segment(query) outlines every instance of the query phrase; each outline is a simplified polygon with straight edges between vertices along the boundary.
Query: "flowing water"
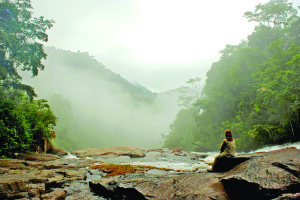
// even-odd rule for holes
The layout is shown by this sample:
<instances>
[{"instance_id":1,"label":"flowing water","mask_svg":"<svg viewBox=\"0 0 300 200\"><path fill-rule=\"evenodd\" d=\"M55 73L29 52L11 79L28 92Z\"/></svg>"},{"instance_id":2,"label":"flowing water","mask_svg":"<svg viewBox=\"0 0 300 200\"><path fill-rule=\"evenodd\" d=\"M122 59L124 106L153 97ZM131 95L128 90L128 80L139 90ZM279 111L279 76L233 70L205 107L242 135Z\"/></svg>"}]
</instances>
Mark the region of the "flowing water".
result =
<instances>
[{"instance_id":1,"label":"flowing water","mask_svg":"<svg viewBox=\"0 0 300 200\"><path fill-rule=\"evenodd\" d=\"M112 163L121 164L142 165L173 169L170 171L166 171L157 169L153 169L144 173L152 177L156 177L158 175L167 175L173 176L174 174L181 173L181 171L190 172L196 171L197 172L204 171L212 166L207 163L211 163L219 152L187 152L183 151L178 153L173 151L169 149L163 149L159 151L151 151L147 152L145 157L139 158L131 158L128 156L116 156L113 154L111 154L94 158L87 157L84 159L92 159L97 162L94 164ZM99 171L98 169L94 169L84 168L86 172L87 177L86 181L82 182L76 182L71 183L69 187L64 188L68 194L65 200L80 199L92 199L105 200L105 198L95 196L93 192L89 188L89 181L97 180L107 174L103 171ZM267 152L283 148L291 147L295 147L300 150L300 142L292 143L281 145L268 146L249 153L260 152ZM70 154L64 157L64 158L74 162L77 157L69 153ZM242 155L247 155L247 153L236 153ZM139 174L132 174L135 176L139 177ZM119 185L122 187L124 185Z\"/></svg>"},{"instance_id":2,"label":"flowing water","mask_svg":"<svg viewBox=\"0 0 300 200\"><path fill-rule=\"evenodd\" d=\"M295 148L300 149L300 142L295 142L297 143L288 143L280 145L267 146L263 148L253 151L254 152L267 152L280 149L284 148L293 147L297 147Z\"/></svg>"},{"instance_id":3,"label":"flowing water","mask_svg":"<svg viewBox=\"0 0 300 200\"><path fill-rule=\"evenodd\" d=\"M220 152L187 152L183 151L181 154L177 155L169 149L164 149L161 151L151 151L147 152L146 156L141 158L131 158L128 156L116 156L112 154L111 155L101 156L95 158L91 158L87 157L86 159L93 159L100 162L97 164L104 163L126 164L137 165L141 165L152 166L162 168L166 168L171 169L177 171L203 171L211 167L209 163L213 162L215 157ZM283 148L291 147L295 147L300 150L300 142L296 143L289 143L281 145L267 146L263 148L254 151L249 153L260 152L267 152ZM72 158L76 159L76 156L70 154L64 158ZM241 154L245 155L245 153L239 153Z\"/></svg>"}]
</instances>

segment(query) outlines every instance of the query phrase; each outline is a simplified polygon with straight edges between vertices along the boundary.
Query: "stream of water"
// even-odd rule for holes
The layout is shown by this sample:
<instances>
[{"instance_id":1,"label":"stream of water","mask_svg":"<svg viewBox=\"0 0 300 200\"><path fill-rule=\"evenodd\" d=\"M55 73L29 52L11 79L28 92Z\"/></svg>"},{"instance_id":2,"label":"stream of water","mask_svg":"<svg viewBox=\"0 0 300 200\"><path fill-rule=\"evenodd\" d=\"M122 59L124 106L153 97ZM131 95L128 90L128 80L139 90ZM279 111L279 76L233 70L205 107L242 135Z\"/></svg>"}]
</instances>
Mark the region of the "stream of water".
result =
<instances>
[{"instance_id":1,"label":"stream of water","mask_svg":"<svg viewBox=\"0 0 300 200\"><path fill-rule=\"evenodd\" d=\"M128 156L119 156L111 155L101 156L94 158L85 158L88 159L93 159L102 163L128 164L135 165L141 165L152 166L156 167L174 169L172 170L188 171L205 170L211 167L211 166L207 164L213 162L215 157L220 152L185 152L184 150L182 155L176 156L171 150L167 149L163 149L163 151L151 151L147 152L146 156L141 158L131 158ZM260 152L267 152L283 148L291 147L295 147L300 150L300 142L296 143L289 143L281 145L267 146L263 148L254 151L249 153ZM72 158L76 159L76 156L70 154L64 158Z\"/></svg>"}]
</instances>

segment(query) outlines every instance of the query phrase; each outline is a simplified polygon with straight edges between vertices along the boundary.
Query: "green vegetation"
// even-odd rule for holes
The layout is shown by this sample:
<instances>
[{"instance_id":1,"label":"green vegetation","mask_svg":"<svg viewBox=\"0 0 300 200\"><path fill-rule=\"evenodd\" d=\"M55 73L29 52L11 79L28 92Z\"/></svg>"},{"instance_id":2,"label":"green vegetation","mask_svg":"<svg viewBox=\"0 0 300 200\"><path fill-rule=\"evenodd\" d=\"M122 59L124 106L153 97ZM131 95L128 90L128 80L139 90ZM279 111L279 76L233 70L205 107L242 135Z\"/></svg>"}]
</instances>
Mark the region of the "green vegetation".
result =
<instances>
[{"instance_id":1,"label":"green vegetation","mask_svg":"<svg viewBox=\"0 0 300 200\"><path fill-rule=\"evenodd\" d=\"M47 30L52 27L54 21L32 17L30 0L0 0L0 157L12 157L17 152L36 150L45 139L50 140L56 137L54 127L58 137L55 144L67 150L71 150L103 146L120 145L124 144L147 147L158 145L159 135L167 129L166 124L170 124L178 109L173 101L178 95L178 90L162 94L155 94L140 85L133 84L106 68L87 53L66 51L47 47L47 52L52 57L45 62L49 70L35 79L43 78L41 82L35 82L35 87L49 99L49 103L44 99L35 99L37 95L33 87L22 82L21 71L30 72L33 78L45 67L42 61L47 55L42 44L48 40ZM207 74L206 84L202 86L202 80L198 78L191 79L187 82L191 89L181 88L187 93L179 99L179 105L184 107L170 126L170 133L164 137L164 147L181 147L192 151L195 147L193 143L207 149L217 149L224 137L224 131L229 128L233 131L239 150L250 150L266 145L300 140L300 126L299 121L300 105L299 101L300 95L299 67L300 61L300 19L295 8L286 0L270 0L270 2L257 5L255 12L246 12L244 15L248 20L259 24L248 38L237 45L226 45L218 62L213 63ZM60 123L56 126L57 118L53 112L57 114Z\"/></svg>"},{"instance_id":2,"label":"green vegetation","mask_svg":"<svg viewBox=\"0 0 300 200\"><path fill-rule=\"evenodd\" d=\"M239 151L255 149L267 145L296 141L300 141L300 126L299 122L300 106L299 100L300 96L300 20L297 14L297 10L286 0L271 0L267 3L257 5L255 12L246 12L244 16L249 20L259 24L248 38L237 45L226 45L226 48L220 51L222 55L219 61L212 64L211 68L207 73L206 83L202 91L201 97L196 100L193 105L179 112L177 118L171 126L171 133L165 138L164 147L182 147L188 149L194 149L193 142L204 148L217 150L224 137L224 131L230 127L236 140ZM188 118L192 122L187 123Z\"/></svg>"},{"instance_id":3,"label":"green vegetation","mask_svg":"<svg viewBox=\"0 0 300 200\"><path fill-rule=\"evenodd\" d=\"M46 20L42 17L38 18L32 18L31 5L29 0L20 0L16 1L10 0L0 0L0 92L0 157L11 157L17 152L22 152L32 150L45 138L49 140L56 136L52 131L55 124L56 118L48 105L46 100L33 100L37 95L32 87L21 82L22 79L18 72L18 69L31 72L33 76L37 76L39 71L44 69L45 66L40 62L47 57L43 49L43 45L37 41L47 42L48 37L45 31L52 27L52 21Z\"/></svg>"}]
</instances>

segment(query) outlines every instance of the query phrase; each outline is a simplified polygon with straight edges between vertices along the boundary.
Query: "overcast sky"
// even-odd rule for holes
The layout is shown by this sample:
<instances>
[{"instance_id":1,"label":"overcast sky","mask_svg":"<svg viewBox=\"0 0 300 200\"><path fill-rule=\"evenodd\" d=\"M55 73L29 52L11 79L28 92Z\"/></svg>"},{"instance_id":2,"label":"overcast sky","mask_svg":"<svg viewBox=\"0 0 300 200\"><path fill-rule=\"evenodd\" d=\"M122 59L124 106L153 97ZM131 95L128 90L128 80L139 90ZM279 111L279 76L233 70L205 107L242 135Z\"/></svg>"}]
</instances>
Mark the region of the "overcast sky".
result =
<instances>
[{"instance_id":1,"label":"overcast sky","mask_svg":"<svg viewBox=\"0 0 300 200\"><path fill-rule=\"evenodd\" d=\"M255 24L247 22L242 13L248 11L254 11L256 4L269 2L266 0L175 0L31 0L35 16L43 16L48 19L56 20L54 26L48 31L49 39L47 45L67 50L87 52L114 72L134 83L139 83L154 92L161 92L182 86L189 78L204 77L213 62L219 59L219 50L223 50L226 44L237 44L253 31ZM294 5L300 5L300 0L294 0Z\"/></svg>"}]
</instances>

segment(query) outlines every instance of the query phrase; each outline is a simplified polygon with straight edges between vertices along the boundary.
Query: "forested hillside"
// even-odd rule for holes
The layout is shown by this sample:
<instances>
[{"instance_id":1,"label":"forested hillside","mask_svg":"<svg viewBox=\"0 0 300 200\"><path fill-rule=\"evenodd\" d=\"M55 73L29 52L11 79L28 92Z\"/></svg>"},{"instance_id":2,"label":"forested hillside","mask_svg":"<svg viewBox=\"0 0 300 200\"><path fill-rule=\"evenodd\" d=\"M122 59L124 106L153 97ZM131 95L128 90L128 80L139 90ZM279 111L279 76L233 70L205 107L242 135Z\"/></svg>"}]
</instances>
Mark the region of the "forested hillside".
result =
<instances>
[{"instance_id":1,"label":"forested hillside","mask_svg":"<svg viewBox=\"0 0 300 200\"><path fill-rule=\"evenodd\" d=\"M165 137L164 147L181 147L191 150L198 146L191 144L195 143L204 149L212 149L216 151L224 137L224 130L230 128L238 146L238 151L251 150L265 145L276 144L300 140L300 123L299 119L300 109L300 37L300 20L296 9L287 0L272 0L267 3L257 5L255 10L244 13L249 22L258 24L252 34L238 45L227 45L220 53L222 54L219 61L212 64L211 68L207 73L206 82L201 94L191 107L181 110L178 114L176 119L171 126L171 132Z\"/></svg>"},{"instance_id":2,"label":"forested hillside","mask_svg":"<svg viewBox=\"0 0 300 200\"><path fill-rule=\"evenodd\" d=\"M161 133L166 134L169 130L169 124L174 120L179 109L177 102L180 93L176 90L164 93L153 93L142 86L137 84L132 84L119 75L114 73L87 53L83 52L74 52L58 49L54 47L46 47L47 59L44 63L47 67L38 77L32 78L24 73L23 81L34 87L38 93L40 97L48 99L50 105L54 112L58 118L55 129L57 137L55 143L59 146L68 150L119 145L131 145L149 148L161 147Z\"/></svg>"},{"instance_id":3,"label":"forested hillside","mask_svg":"<svg viewBox=\"0 0 300 200\"><path fill-rule=\"evenodd\" d=\"M41 42L48 42L48 36L45 32L54 25L52 20L47 20L42 17L36 18L32 17L30 1L20 1L16 2L0 0L0 158L13 157L17 152L32 151L38 150L38 147L42 147L45 139L50 140L56 137L53 128L56 123L56 117L45 99L34 99L37 95L33 87L22 82L22 78L19 73L20 69L30 74L34 77L38 75L39 71L45 68L41 61L46 58L46 54L43 49Z\"/></svg>"}]
</instances>

